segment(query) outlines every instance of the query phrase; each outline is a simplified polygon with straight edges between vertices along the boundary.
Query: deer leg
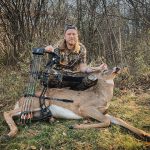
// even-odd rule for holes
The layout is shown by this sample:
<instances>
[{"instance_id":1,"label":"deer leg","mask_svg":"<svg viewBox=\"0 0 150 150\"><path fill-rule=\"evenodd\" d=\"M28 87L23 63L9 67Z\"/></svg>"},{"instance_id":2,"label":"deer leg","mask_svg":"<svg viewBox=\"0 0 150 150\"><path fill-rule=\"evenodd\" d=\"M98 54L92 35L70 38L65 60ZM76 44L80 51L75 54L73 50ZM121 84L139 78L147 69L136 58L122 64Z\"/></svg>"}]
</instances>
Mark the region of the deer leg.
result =
<instances>
[{"instance_id":1,"label":"deer leg","mask_svg":"<svg viewBox=\"0 0 150 150\"><path fill-rule=\"evenodd\" d=\"M107 114L106 116L110 119L112 123L122 126L125 128L129 129L131 131L136 134L140 137L146 139L148 141L150 141L150 134L145 132L145 131L139 129L131 125L130 125L121 119L119 118L117 118Z\"/></svg>"},{"instance_id":2,"label":"deer leg","mask_svg":"<svg viewBox=\"0 0 150 150\"><path fill-rule=\"evenodd\" d=\"M10 132L6 135L10 138L11 137L13 137L17 134L18 130L18 129L12 117L17 116L19 116L21 111L19 110L21 109L15 109L17 110L13 110L5 112L4 111L4 116L5 120L8 125L10 129Z\"/></svg>"},{"instance_id":3,"label":"deer leg","mask_svg":"<svg viewBox=\"0 0 150 150\"><path fill-rule=\"evenodd\" d=\"M80 113L81 111L82 116L95 119L96 120L100 122L101 123L89 124L85 124L75 125L72 127L78 129L91 128L97 128L108 127L110 124L110 119L108 118L95 108L93 107L86 108L84 107L85 108L80 108Z\"/></svg>"}]
</instances>

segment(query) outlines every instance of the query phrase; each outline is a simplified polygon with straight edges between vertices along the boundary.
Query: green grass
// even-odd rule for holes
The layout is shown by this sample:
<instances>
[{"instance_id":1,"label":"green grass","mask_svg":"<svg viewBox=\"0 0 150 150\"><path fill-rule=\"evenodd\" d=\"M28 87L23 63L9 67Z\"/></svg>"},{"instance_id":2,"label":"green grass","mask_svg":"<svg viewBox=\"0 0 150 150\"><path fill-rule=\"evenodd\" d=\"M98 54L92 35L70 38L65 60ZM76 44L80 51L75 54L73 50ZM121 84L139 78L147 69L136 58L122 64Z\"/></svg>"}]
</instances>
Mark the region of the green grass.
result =
<instances>
[{"instance_id":1,"label":"green grass","mask_svg":"<svg viewBox=\"0 0 150 150\"><path fill-rule=\"evenodd\" d=\"M83 130L69 129L69 126L79 123L83 123L83 120L65 120L61 119L54 122L55 123L51 123L44 121L40 121L34 122L29 125L23 126L18 126L19 131L16 137L7 142L0 143L0 149L5 150L29 150L33 149L42 150L144 150L149 149L148 145L144 142L137 138L130 132L116 125L112 125L108 128L96 129L85 129ZM122 118L122 119L135 126L148 132L150 132L150 108L150 94L146 93L136 94L133 90L128 90L124 93L116 88L115 91L115 95L110 105L109 112L111 115ZM23 70L19 70L12 68L1 68L1 72L2 72L0 76L1 82L0 90L2 94L0 100L0 135L8 134L9 130L7 125L4 120L3 115L2 115L4 111L13 109L15 102L23 95L24 83L26 79L26 71L24 74Z\"/></svg>"}]
</instances>

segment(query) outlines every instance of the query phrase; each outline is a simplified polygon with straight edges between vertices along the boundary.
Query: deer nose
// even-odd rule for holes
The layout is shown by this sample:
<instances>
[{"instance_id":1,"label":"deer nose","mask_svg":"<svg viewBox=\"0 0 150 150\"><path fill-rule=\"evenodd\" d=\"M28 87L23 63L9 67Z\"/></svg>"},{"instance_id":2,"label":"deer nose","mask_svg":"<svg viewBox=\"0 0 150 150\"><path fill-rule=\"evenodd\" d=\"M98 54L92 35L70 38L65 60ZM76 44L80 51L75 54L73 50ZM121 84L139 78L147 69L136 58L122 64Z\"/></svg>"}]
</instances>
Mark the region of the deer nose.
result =
<instances>
[{"instance_id":1,"label":"deer nose","mask_svg":"<svg viewBox=\"0 0 150 150\"><path fill-rule=\"evenodd\" d=\"M114 69L114 71L112 72L117 73L122 69L118 67L114 67L113 71Z\"/></svg>"}]
</instances>

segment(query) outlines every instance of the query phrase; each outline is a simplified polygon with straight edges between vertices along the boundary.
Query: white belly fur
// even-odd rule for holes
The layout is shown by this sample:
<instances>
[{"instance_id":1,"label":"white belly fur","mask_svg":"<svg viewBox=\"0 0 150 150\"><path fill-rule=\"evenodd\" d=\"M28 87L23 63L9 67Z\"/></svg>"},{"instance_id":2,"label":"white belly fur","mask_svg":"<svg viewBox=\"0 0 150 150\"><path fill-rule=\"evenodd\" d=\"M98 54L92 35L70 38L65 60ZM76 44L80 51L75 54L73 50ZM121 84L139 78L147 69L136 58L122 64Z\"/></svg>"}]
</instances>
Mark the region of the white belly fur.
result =
<instances>
[{"instance_id":1,"label":"white belly fur","mask_svg":"<svg viewBox=\"0 0 150 150\"><path fill-rule=\"evenodd\" d=\"M50 109L53 116L57 118L72 119L81 119L82 117L69 110L59 106L54 105L50 105L52 106L49 106L49 110Z\"/></svg>"},{"instance_id":2,"label":"white belly fur","mask_svg":"<svg viewBox=\"0 0 150 150\"><path fill-rule=\"evenodd\" d=\"M72 119L81 119L82 117L69 110L59 106L54 105L50 105L49 108L53 116L57 118ZM15 110L19 108L19 103L17 102L14 109ZM40 111L40 107L39 109L35 109L34 111ZM20 115L21 113L22 112L18 112L17 115Z\"/></svg>"}]
</instances>

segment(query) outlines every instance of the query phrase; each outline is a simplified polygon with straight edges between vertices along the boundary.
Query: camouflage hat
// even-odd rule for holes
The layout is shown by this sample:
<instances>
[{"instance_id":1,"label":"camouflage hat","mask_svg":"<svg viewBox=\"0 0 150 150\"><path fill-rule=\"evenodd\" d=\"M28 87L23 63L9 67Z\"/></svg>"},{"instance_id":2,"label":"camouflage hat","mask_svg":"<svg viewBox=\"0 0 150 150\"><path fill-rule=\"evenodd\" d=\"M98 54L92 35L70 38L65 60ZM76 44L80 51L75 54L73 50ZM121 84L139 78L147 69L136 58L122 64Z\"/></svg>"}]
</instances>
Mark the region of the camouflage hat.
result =
<instances>
[{"instance_id":1,"label":"camouflage hat","mask_svg":"<svg viewBox=\"0 0 150 150\"><path fill-rule=\"evenodd\" d=\"M73 29L77 30L77 27L74 25L68 24L70 25L65 25L64 32L65 32L69 29Z\"/></svg>"}]
</instances>

